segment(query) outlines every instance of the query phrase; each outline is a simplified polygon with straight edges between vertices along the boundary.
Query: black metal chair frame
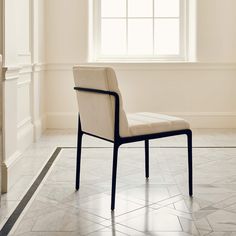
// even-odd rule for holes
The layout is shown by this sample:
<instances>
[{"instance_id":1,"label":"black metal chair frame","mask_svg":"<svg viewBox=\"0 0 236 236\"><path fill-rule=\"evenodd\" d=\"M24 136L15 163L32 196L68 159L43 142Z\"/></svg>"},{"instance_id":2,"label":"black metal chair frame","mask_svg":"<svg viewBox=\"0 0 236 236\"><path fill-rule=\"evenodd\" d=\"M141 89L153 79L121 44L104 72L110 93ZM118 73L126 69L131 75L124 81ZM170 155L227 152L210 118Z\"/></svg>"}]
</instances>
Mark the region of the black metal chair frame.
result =
<instances>
[{"instance_id":1,"label":"black metal chair frame","mask_svg":"<svg viewBox=\"0 0 236 236\"><path fill-rule=\"evenodd\" d=\"M149 178L149 140L179 135L187 135L188 151L188 176L189 196L193 196L193 190L192 177L193 173L192 168L192 130L188 129L166 132L135 136L127 137L121 137L119 131L119 110L120 106L119 95L115 92L95 89L78 87L74 87L74 89L80 92L93 93L109 96L113 96L115 99L115 111L114 134L114 140L110 140L96 135L85 132L82 129L80 119L80 115L78 115L78 125L77 148L77 153L76 176L76 190L78 190L80 186L80 174L81 160L82 138L83 134L89 135L107 141L114 143L113 152L113 158L112 179L111 202L111 210L113 211L115 208L116 179L117 173L117 165L118 151L119 147L123 144L140 141L145 141L145 174L146 178Z\"/></svg>"}]
</instances>

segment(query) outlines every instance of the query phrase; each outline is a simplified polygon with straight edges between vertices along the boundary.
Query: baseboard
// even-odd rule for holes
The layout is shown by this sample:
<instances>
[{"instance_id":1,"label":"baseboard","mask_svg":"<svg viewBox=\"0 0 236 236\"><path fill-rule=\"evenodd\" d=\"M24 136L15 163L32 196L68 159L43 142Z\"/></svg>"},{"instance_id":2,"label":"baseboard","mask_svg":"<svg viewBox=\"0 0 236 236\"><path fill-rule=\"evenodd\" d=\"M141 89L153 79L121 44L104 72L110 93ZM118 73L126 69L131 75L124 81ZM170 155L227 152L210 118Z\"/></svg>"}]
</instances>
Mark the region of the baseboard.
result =
<instances>
[{"instance_id":1,"label":"baseboard","mask_svg":"<svg viewBox=\"0 0 236 236\"><path fill-rule=\"evenodd\" d=\"M183 118L189 122L192 128L236 128L236 112L197 112L193 113L175 112L159 112L157 113L161 113L179 117ZM48 129L75 129L77 126L77 113L47 113L46 116L46 125Z\"/></svg>"},{"instance_id":2,"label":"baseboard","mask_svg":"<svg viewBox=\"0 0 236 236\"><path fill-rule=\"evenodd\" d=\"M35 121L33 125L34 127L34 141L37 141L40 137L42 134L42 121L39 119Z\"/></svg>"},{"instance_id":3,"label":"baseboard","mask_svg":"<svg viewBox=\"0 0 236 236\"><path fill-rule=\"evenodd\" d=\"M42 123L42 132L43 132L47 129L46 118L46 114L44 114L41 119Z\"/></svg>"},{"instance_id":4,"label":"baseboard","mask_svg":"<svg viewBox=\"0 0 236 236\"><path fill-rule=\"evenodd\" d=\"M17 163L19 163L21 155L21 152L17 151L12 155L3 163L2 164L2 184L1 189L2 187L2 193L6 193L14 183L18 180L19 174L19 169Z\"/></svg>"},{"instance_id":5,"label":"baseboard","mask_svg":"<svg viewBox=\"0 0 236 236\"><path fill-rule=\"evenodd\" d=\"M2 164L2 192L5 193L9 190L14 183L18 180L19 176L20 167L19 166L21 159L21 155L33 142L34 141L33 136L34 132L32 123L30 118L27 118L18 124L17 137L17 151L5 160Z\"/></svg>"},{"instance_id":6,"label":"baseboard","mask_svg":"<svg viewBox=\"0 0 236 236\"><path fill-rule=\"evenodd\" d=\"M33 126L31 122L31 119L27 118L18 124L17 135L17 151L14 153L9 157L2 163L2 192L5 193L10 189L13 184L17 181L19 177L19 173L20 169L19 168L19 164L21 160L21 155L25 149L29 147L33 142Z\"/></svg>"},{"instance_id":7,"label":"baseboard","mask_svg":"<svg viewBox=\"0 0 236 236\"><path fill-rule=\"evenodd\" d=\"M30 118L27 118L18 124L17 141L17 150L14 154L9 157L8 157L6 161L2 163L2 193L6 193L11 187L18 179L20 174L21 168L21 155L34 141L36 137L39 138L43 132L45 127L45 118L38 119L33 125Z\"/></svg>"},{"instance_id":8,"label":"baseboard","mask_svg":"<svg viewBox=\"0 0 236 236\"><path fill-rule=\"evenodd\" d=\"M46 118L47 117L43 116L42 117L36 120L33 125L34 127L34 141L37 141L41 136L46 129Z\"/></svg>"}]
</instances>

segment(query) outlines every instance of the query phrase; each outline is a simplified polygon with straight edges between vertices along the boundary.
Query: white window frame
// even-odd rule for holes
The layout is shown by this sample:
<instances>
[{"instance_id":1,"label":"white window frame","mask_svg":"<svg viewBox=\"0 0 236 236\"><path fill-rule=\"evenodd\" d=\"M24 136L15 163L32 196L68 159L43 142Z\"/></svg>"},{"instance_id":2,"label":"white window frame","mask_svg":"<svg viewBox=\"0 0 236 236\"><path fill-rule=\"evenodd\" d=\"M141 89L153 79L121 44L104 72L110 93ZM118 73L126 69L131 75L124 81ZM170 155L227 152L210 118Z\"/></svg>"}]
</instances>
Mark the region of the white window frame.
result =
<instances>
[{"instance_id":1,"label":"white window frame","mask_svg":"<svg viewBox=\"0 0 236 236\"><path fill-rule=\"evenodd\" d=\"M92 52L91 57L91 61L98 62L127 62L125 61L136 62L142 61L153 62L172 62L179 61L181 62L188 61L188 21L189 18L188 13L188 0L180 0L180 14L178 18L180 21L180 30L179 51L180 51L179 55L157 55L153 54L153 56L142 55L134 56L127 55L117 56L118 55L110 56L105 56L101 55L101 0L94 0L92 5L93 9L92 11L93 15L92 24L92 39L93 39L91 44L92 48L90 51ZM153 1L153 13L152 20L159 18L154 16L154 0ZM126 22L128 22L128 13L126 13ZM126 0L126 4L128 5L128 0ZM171 20L175 17L170 17ZM139 18L142 19L142 17ZM168 17L165 18L168 19Z\"/></svg>"}]
</instances>

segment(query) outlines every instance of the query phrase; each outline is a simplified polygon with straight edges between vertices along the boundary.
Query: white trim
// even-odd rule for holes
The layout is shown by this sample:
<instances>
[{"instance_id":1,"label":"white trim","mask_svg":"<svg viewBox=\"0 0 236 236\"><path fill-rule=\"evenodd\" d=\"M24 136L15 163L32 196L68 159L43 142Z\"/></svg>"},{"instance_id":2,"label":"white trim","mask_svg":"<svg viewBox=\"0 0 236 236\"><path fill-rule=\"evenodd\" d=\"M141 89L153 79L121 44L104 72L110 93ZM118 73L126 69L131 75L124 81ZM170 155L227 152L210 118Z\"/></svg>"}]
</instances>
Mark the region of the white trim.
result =
<instances>
[{"instance_id":1,"label":"white trim","mask_svg":"<svg viewBox=\"0 0 236 236\"><path fill-rule=\"evenodd\" d=\"M32 65L32 68L33 72L39 72L47 70L46 69L46 63L36 63Z\"/></svg>"},{"instance_id":2,"label":"white trim","mask_svg":"<svg viewBox=\"0 0 236 236\"><path fill-rule=\"evenodd\" d=\"M32 73L32 65L30 64L23 64L25 65L20 65L20 69L19 74L25 74Z\"/></svg>"},{"instance_id":3,"label":"white trim","mask_svg":"<svg viewBox=\"0 0 236 236\"><path fill-rule=\"evenodd\" d=\"M21 153L18 151L17 151L11 155L8 159L3 162L1 168L2 166L2 182L1 191L2 193L6 193L12 185L16 182L18 177L15 171L14 172L14 167L18 165L17 164L20 159L22 153Z\"/></svg>"},{"instance_id":4,"label":"white trim","mask_svg":"<svg viewBox=\"0 0 236 236\"><path fill-rule=\"evenodd\" d=\"M3 162L3 166L7 166L5 167L9 168L14 165L14 163L18 161L19 160L22 153L18 151L17 151L13 154Z\"/></svg>"},{"instance_id":5,"label":"white trim","mask_svg":"<svg viewBox=\"0 0 236 236\"><path fill-rule=\"evenodd\" d=\"M21 68L19 67L6 67L2 69L3 73L3 76L4 80L14 80L19 78L19 73Z\"/></svg>"},{"instance_id":6,"label":"white trim","mask_svg":"<svg viewBox=\"0 0 236 236\"><path fill-rule=\"evenodd\" d=\"M153 63L148 62L146 63L142 62L138 63L137 62L131 63L133 62L127 63L114 63L110 62L104 63L106 62L102 63L82 63L79 65L92 66L106 66L115 67L113 68L117 70L128 71L163 71L190 71L194 70L209 71L216 71L220 70L221 71L236 70L236 63L216 63L212 62L206 63L192 62L194 63L188 62L181 62L157 63L153 62ZM48 63L50 64L45 64L44 67L45 71L72 71L73 66L79 63L64 63L66 64L59 63Z\"/></svg>"},{"instance_id":7,"label":"white trim","mask_svg":"<svg viewBox=\"0 0 236 236\"><path fill-rule=\"evenodd\" d=\"M34 141L36 141L40 138L42 134L45 130L46 129L45 126L45 119L46 119L44 115L43 117L41 117L35 121L33 125L34 127Z\"/></svg>"},{"instance_id":8,"label":"white trim","mask_svg":"<svg viewBox=\"0 0 236 236\"><path fill-rule=\"evenodd\" d=\"M59 64L55 63L51 63L49 64L45 64L44 66L44 70L47 71L72 71L73 67L76 63L57 63Z\"/></svg>"},{"instance_id":9,"label":"white trim","mask_svg":"<svg viewBox=\"0 0 236 236\"><path fill-rule=\"evenodd\" d=\"M44 71L46 70L46 64L44 63L39 63L37 64L25 64L17 66L15 66L3 67L2 72L2 77L6 80L11 80L18 79L20 74L28 74L28 73Z\"/></svg>"},{"instance_id":10,"label":"white trim","mask_svg":"<svg viewBox=\"0 0 236 236\"><path fill-rule=\"evenodd\" d=\"M153 14L149 17L128 17L128 0L126 0L126 15L122 17L105 17L102 19L122 19L126 20L126 55L113 55L115 56L110 55L106 56L102 55L101 50L101 26L102 22L101 11L101 0L93 0L93 14L89 16L93 22L93 42L90 46L94 48L89 50L93 52L93 55L91 56L92 62L101 62L106 61L112 59L115 61L120 61L133 60L146 57L147 61L148 60L173 61L171 60L185 61L189 58L188 55L188 36L189 38L188 32L189 10L187 6L186 0L179 0L179 17L159 17L154 15L154 11L155 1L152 1L152 10ZM128 54L128 19L152 19L153 25L153 49L152 53L148 56L141 55L133 56ZM172 54L174 55L161 55L157 54L155 46L155 29L154 27L156 19L179 19L179 55Z\"/></svg>"}]
</instances>

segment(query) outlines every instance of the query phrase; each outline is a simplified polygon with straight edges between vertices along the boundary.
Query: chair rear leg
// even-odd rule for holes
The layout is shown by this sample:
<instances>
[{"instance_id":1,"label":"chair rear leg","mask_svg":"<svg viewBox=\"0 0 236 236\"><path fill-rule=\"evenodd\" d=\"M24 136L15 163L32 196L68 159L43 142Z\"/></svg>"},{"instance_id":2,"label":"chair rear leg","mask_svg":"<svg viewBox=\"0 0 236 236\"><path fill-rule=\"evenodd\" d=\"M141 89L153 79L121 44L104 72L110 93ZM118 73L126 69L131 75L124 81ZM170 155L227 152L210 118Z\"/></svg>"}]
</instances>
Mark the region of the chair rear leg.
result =
<instances>
[{"instance_id":1,"label":"chair rear leg","mask_svg":"<svg viewBox=\"0 0 236 236\"><path fill-rule=\"evenodd\" d=\"M80 186L80 172L81 160L81 156L82 142L82 138L83 134L81 128L80 120L79 118L78 126L77 143L77 152L76 169L76 190L78 190Z\"/></svg>"},{"instance_id":2,"label":"chair rear leg","mask_svg":"<svg viewBox=\"0 0 236 236\"><path fill-rule=\"evenodd\" d=\"M115 208L115 201L116 187L116 183L117 169L117 165L118 151L119 145L114 144L113 151L113 161L112 178L112 184L111 201L111 210L113 211Z\"/></svg>"},{"instance_id":3,"label":"chair rear leg","mask_svg":"<svg viewBox=\"0 0 236 236\"><path fill-rule=\"evenodd\" d=\"M188 143L188 166L189 188L189 196L192 196L193 194L193 180L191 179L193 179L192 175L193 177L192 162L192 134L191 130L187 133Z\"/></svg>"},{"instance_id":4,"label":"chair rear leg","mask_svg":"<svg viewBox=\"0 0 236 236\"><path fill-rule=\"evenodd\" d=\"M149 140L145 140L145 176L148 180L149 176Z\"/></svg>"}]
</instances>

